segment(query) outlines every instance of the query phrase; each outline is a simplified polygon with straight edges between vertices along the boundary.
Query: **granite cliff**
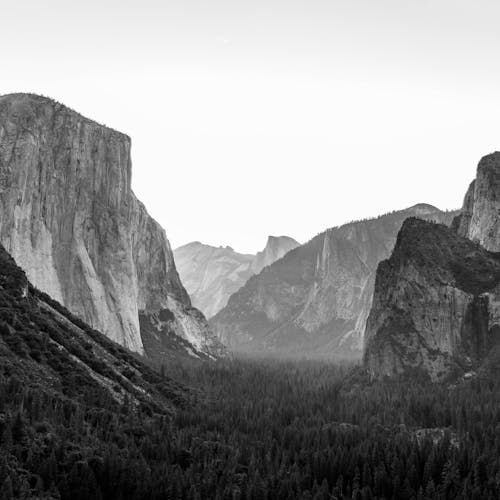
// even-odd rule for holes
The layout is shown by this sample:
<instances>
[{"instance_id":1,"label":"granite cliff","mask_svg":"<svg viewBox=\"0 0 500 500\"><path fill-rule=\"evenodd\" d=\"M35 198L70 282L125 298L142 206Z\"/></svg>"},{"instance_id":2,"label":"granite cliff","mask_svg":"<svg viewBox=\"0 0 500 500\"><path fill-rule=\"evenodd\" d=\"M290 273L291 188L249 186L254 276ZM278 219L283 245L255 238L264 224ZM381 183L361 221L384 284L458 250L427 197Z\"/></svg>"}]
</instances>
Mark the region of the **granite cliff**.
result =
<instances>
[{"instance_id":1,"label":"granite cliff","mask_svg":"<svg viewBox=\"0 0 500 500\"><path fill-rule=\"evenodd\" d=\"M415 369L425 372L434 380L440 380L452 374L478 368L498 342L500 327L500 152L483 157L479 163L476 178L467 191L461 213L455 218L450 229L414 219L406 221L400 233L392 256L378 266L373 303L366 329L365 364L373 377L403 373Z\"/></svg>"},{"instance_id":2,"label":"granite cliff","mask_svg":"<svg viewBox=\"0 0 500 500\"><path fill-rule=\"evenodd\" d=\"M496 152L482 158L478 164L476 178L471 184L465 196L461 213L454 222L454 226L459 234L479 243L486 249L495 252L500 252L500 152Z\"/></svg>"},{"instance_id":3,"label":"granite cliff","mask_svg":"<svg viewBox=\"0 0 500 500\"><path fill-rule=\"evenodd\" d=\"M273 263L299 244L293 239L286 236L269 236L264 250L254 255L235 252L231 247L215 247L196 242L190 243L174 250L175 262L181 278L190 296L194 306L200 309L209 318L213 316L226 305L230 296L240 288L252 275L257 274L265 267Z\"/></svg>"},{"instance_id":4,"label":"granite cliff","mask_svg":"<svg viewBox=\"0 0 500 500\"><path fill-rule=\"evenodd\" d=\"M130 137L94 122L50 99L30 94L12 94L0 98L0 241L25 271L33 284L110 338L134 351L161 358L178 339L196 355L216 356L222 349L216 338L212 335L202 314L193 308L176 270L172 252L164 231L150 216L131 190Z\"/></svg>"},{"instance_id":5,"label":"granite cliff","mask_svg":"<svg viewBox=\"0 0 500 500\"><path fill-rule=\"evenodd\" d=\"M414 218L406 220L399 234L395 248L390 258L382 262L378 267L372 308L367 322L366 333L365 363L372 376L394 375L414 369L424 371L434 380L440 380L451 374L473 370L500 338L500 254L487 251L480 245L459 235L450 228Z\"/></svg>"},{"instance_id":6,"label":"granite cliff","mask_svg":"<svg viewBox=\"0 0 500 500\"><path fill-rule=\"evenodd\" d=\"M251 277L243 287L231 296L226 306L209 321L223 343L237 352L287 357L334 358L361 358L362 352L364 327L371 305L376 268L379 262L390 255L399 229L406 218L414 215L449 223L456 212L445 213L430 205L420 204L413 207L368 220L352 222L323 232L307 243L294 249L255 276Z\"/></svg>"},{"instance_id":7,"label":"granite cliff","mask_svg":"<svg viewBox=\"0 0 500 500\"><path fill-rule=\"evenodd\" d=\"M287 236L269 236L266 245L262 251L257 253L252 262L251 269L254 274L258 274L265 268L281 258L291 250L301 245L295 240Z\"/></svg>"}]
</instances>

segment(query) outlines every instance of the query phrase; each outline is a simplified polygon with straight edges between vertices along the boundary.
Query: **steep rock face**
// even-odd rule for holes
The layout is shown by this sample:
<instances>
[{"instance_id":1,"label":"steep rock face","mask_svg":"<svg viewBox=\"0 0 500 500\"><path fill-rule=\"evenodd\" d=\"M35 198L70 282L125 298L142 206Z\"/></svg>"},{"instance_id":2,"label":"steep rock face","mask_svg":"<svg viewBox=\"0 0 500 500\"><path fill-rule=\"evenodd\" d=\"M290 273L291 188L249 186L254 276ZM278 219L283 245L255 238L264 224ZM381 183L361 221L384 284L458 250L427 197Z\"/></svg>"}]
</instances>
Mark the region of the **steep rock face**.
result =
<instances>
[{"instance_id":1,"label":"steep rock face","mask_svg":"<svg viewBox=\"0 0 500 500\"><path fill-rule=\"evenodd\" d=\"M194 306L200 309L209 318L225 305L229 296L241 287L241 286L252 274L250 268L253 256L235 252L231 247L214 247L197 242L193 242L174 250L174 257L179 274L190 296Z\"/></svg>"},{"instance_id":2,"label":"steep rock face","mask_svg":"<svg viewBox=\"0 0 500 500\"><path fill-rule=\"evenodd\" d=\"M465 197L462 212L455 225L459 234L478 242L488 250L493 251L500 251L500 152L496 152L482 158L478 165L476 178L470 186Z\"/></svg>"},{"instance_id":3,"label":"steep rock face","mask_svg":"<svg viewBox=\"0 0 500 500\"><path fill-rule=\"evenodd\" d=\"M440 380L457 369L468 370L476 366L485 355L499 340L500 296L500 255L488 250L444 226L412 218L406 220L398 236L396 245L391 257L378 266L373 303L366 327L366 343L364 362L372 376L394 375L413 369L423 370L434 380Z\"/></svg>"},{"instance_id":4,"label":"steep rock face","mask_svg":"<svg viewBox=\"0 0 500 500\"><path fill-rule=\"evenodd\" d=\"M23 94L0 96L0 241L13 256L34 284L107 336L134 351L143 352L144 348L140 330L139 315L156 315L164 309L174 312L174 317L168 326L171 333L192 343L201 351L208 353L220 347L216 340L206 340L208 328L205 319L191 307L190 301L176 271L172 252L164 231L148 214L131 190L130 139L125 135L91 121L60 104L39 96ZM162 338L162 328L157 324L156 335Z\"/></svg>"},{"instance_id":5,"label":"steep rock face","mask_svg":"<svg viewBox=\"0 0 500 500\"><path fill-rule=\"evenodd\" d=\"M257 253L252 263L251 269L254 275L260 273L263 268L273 263L285 255L291 250L299 246L298 242L292 238L285 236L269 236L265 247L263 251Z\"/></svg>"},{"instance_id":6,"label":"steep rock face","mask_svg":"<svg viewBox=\"0 0 500 500\"><path fill-rule=\"evenodd\" d=\"M422 204L370 220L354 222L321 233L306 244L296 248L252 278L230 298L228 304L209 322L222 341L236 351L267 355L322 358L341 357L361 358L365 324L371 305L376 268L378 263L389 256L402 223L408 217L415 215L449 223L455 213L444 213L429 205Z\"/></svg>"},{"instance_id":7,"label":"steep rock face","mask_svg":"<svg viewBox=\"0 0 500 500\"><path fill-rule=\"evenodd\" d=\"M241 287L253 274L257 274L264 268L280 258L290 250L300 245L294 239L284 236L269 236L265 249L255 255L237 253L230 247L215 247L196 242L190 243L174 250L175 262L183 283L188 291L193 302L193 305L200 309L209 319L227 304L229 297Z\"/></svg>"}]
</instances>

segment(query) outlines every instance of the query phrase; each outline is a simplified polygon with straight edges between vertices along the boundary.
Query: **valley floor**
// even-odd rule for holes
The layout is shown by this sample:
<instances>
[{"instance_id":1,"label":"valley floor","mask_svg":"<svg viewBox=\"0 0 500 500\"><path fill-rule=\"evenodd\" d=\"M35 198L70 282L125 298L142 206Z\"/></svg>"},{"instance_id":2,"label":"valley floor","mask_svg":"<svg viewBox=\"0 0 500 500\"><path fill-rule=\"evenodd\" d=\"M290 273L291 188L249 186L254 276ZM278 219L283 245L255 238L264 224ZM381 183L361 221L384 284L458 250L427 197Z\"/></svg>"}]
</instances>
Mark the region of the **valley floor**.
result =
<instances>
[{"instance_id":1,"label":"valley floor","mask_svg":"<svg viewBox=\"0 0 500 500\"><path fill-rule=\"evenodd\" d=\"M46 397L42 405L35 394L4 374L0 382L0 482L3 498L69 498L73 500L90 498L213 499L408 499L496 499L500 497L500 377L467 380L451 387L413 380L370 383L355 369L327 364L238 360L217 363L178 362L163 369L164 374L192 387L191 402L178 409L172 422L166 417L145 417L129 406L119 411L103 402L90 401L86 408L61 404Z\"/></svg>"}]
</instances>

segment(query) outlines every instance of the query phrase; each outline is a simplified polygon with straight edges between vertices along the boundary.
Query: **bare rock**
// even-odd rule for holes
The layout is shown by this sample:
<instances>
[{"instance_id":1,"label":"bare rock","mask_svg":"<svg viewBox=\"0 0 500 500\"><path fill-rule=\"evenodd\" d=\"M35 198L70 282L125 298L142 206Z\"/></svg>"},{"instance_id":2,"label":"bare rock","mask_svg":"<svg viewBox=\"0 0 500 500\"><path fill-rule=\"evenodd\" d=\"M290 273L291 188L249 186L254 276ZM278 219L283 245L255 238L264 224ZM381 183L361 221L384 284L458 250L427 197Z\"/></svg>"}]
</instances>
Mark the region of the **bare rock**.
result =
<instances>
[{"instance_id":1,"label":"bare rock","mask_svg":"<svg viewBox=\"0 0 500 500\"><path fill-rule=\"evenodd\" d=\"M210 323L222 342L236 351L247 353L285 357L332 358L361 358L366 320L371 306L376 269L379 262L390 255L399 229L406 218L414 215L449 223L456 213L441 211L427 204L420 204L409 208L372 219L352 222L323 232L308 242L290 251L282 258L262 270L260 274L250 278L244 286L230 297L228 304L211 319Z\"/></svg>"},{"instance_id":2,"label":"bare rock","mask_svg":"<svg viewBox=\"0 0 500 500\"><path fill-rule=\"evenodd\" d=\"M190 243L174 250L175 261L183 283L188 291L194 305L201 310L209 319L226 305L230 296L242 287L249 278L282 257L288 252L299 245L295 240L286 236L269 236L264 250L254 255L235 252L231 247L215 247L196 242Z\"/></svg>"},{"instance_id":3,"label":"bare rock","mask_svg":"<svg viewBox=\"0 0 500 500\"><path fill-rule=\"evenodd\" d=\"M148 214L131 190L130 137L87 119L56 101L35 95L15 94L0 97L0 241L25 271L33 284L112 339L136 352L144 352L139 323L139 314L156 314L164 308L175 311L174 334L191 342L203 338L208 327L202 315L191 314L189 296L182 285L176 270L172 252L164 231ZM199 349L210 349L201 339Z\"/></svg>"},{"instance_id":4,"label":"bare rock","mask_svg":"<svg viewBox=\"0 0 500 500\"><path fill-rule=\"evenodd\" d=\"M412 218L405 221L399 234L395 248L390 258L380 263L378 267L372 308L367 322L366 331L365 365L373 377L390 376L415 370L429 375L432 380L440 380L459 370L464 372L479 364L499 339L500 295L500 256L461 236L446 226Z\"/></svg>"}]
</instances>

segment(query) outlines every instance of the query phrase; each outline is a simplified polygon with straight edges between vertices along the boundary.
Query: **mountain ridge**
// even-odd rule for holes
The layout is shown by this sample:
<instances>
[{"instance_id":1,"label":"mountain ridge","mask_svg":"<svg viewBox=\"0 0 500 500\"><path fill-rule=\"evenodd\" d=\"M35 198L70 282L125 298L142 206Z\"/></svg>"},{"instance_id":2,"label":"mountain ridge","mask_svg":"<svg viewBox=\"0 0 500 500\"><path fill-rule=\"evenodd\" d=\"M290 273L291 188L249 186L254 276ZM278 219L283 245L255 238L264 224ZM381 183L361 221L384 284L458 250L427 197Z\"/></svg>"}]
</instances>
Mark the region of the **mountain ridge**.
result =
<instances>
[{"instance_id":1,"label":"mountain ridge","mask_svg":"<svg viewBox=\"0 0 500 500\"><path fill-rule=\"evenodd\" d=\"M454 375L480 369L500 343L500 204L500 153L496 152L482 158L478 164L476 177L467 190L460 214L455 217L450 228L437 226L415 219L407 219L398 235L397 242L391 257L378 265L373 304L366 327L366 345L363 362L373 378L396 375L414 370L420 371L435 381L443 380Z\"/></svg>"},{"instance_id":2,"label":"mountain ridge","mask_svg":"<svg viewBox=\"0 0 500 500\"><path fill-rule=\"evenodd\" d=\"M149 408L148 412L171 415L175 405L182 403L187 393L181 386L160 376L136 356L90 327L49 296L34 287L28 280L24 272L0 244L0 339L1 375L11 376L15 373L29 384L35 384L45 391L72 398L82 402L93 394L99 393L120 406L126 398L132 404Z\"/></svg>"},{"instance_id":3,"label":"mountain ridge","mask_svg":"<svg viewBox=\"0 0 500 500\"><path fill-rule=\"evenodd\" d=\"M206 245L199 242L192 242L177 248L173 251L177 267L182 280L191 297L193 304L200 308L209 318L216 314L221 308L225 306L230 296L235 292L254 274L258 273L263 268L281 257L291 249L299 244L294 239L287 236L268 236L266 244L263 250L254 255L235 252L231 246L218 246Z\"/></svg>"},{"instance_id":4,"label":"mountain ridge","mask_svg":"<svg viewBox=\"0 0 500 500\"><path fill-rule=\"evenodd\" d=\"M360 359L362 350L364 325L369 312L373 290L376 266L380 260L389 256L398 231L404 219L417 213L422 216L450 222L456 212L443 212L427 204L418 204L406 209L359 221L354 221L327 229L304 244L294 249L257 275L250 278L244 287L231 296L226 307L210 319L210 324L223 343L237 352L261 356L330 358L335 357Z\"/></svg>"}]
</instances>

